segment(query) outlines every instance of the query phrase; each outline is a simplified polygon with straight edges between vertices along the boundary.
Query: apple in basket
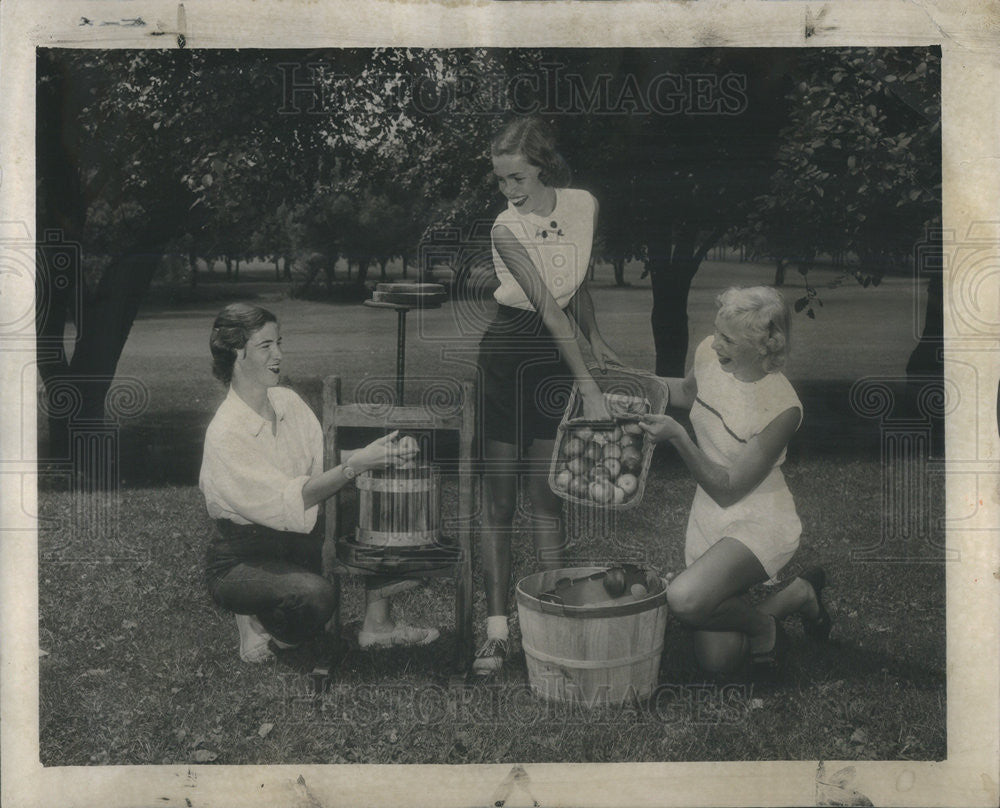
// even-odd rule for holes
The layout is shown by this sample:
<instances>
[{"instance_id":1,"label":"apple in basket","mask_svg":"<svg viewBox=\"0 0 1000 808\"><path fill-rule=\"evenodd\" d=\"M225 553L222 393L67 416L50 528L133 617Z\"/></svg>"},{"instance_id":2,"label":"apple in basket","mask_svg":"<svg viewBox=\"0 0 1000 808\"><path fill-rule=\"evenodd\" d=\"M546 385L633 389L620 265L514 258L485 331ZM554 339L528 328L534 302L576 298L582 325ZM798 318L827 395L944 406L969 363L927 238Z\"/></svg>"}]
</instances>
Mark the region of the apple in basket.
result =
<instances>
[{"instance_id":1,"label":"apple in basket","mask_svg":"<svg viewBox=\"0 0 1000 808\"><path fill-rule=\"evenodd\" d=\"M635 494L638 487L638 479L634 474L626 473L619 476L616 482L617 487L621 488L624 493L626 498L628 498Z\"/></svg>"},{"instance_id":2,"label":"apple in basket","mask_svg":"<svg viewBox=\"0 0 1000 808\"><path fill-rule=\"evenodd\" d=\"M590 464L585 457L574 457L567 465L568 470L577 476L586 476L589 471Z\"/></svg>"},{"instance_id":3,"label":"apple in basket","mask_svg":"<svg viewBox=\"0 0 1000 808\"><path fill-rule=\"evenodd\" d=\"M560 491L568 491L574 475L568 468L564 468L555 475L554 482L555 488Z\"/></svg>"},{"instance_id":4,"label":"apple in basket","mask_svg":"<svg viewBox=\"0 0 1000 808\"><path fill-rule=\"evenodd\" d=\"M571 437L566 440L565 439L562 445L562 453L567 457L573 458L582 454L586 447L584 441L577 437Z\"/></svg>"},{"instance_id":5,"label":"apple in basket","mask_svg":"<svg viewBox=\"0 0 1000 808\"><path fill-rule=\"evenodd\" d=\"M571 481L568 490L569 494L579 499L587 499L589 494L589 486L585 477L581 476L575 476Z\"/></svg>"},{"instance_id":6,"label":"apple in basket","mask_svg":"<svg viewBox=\"0 0 1000 808\"><path fill-rule=\"evenodd\" d=\"M634 474L641 468L642 462L642 456L639 450L634 447L628 447L622 451L620 459L622 469L627 472Z\"/></svg>"},{"instance_id":7,"label":"apple in basket","mask_svg":"<svg viewBox=\"0 0 1000 808\"><path fill-rule=\"evenodd\" d=\"M609 481L605 479L593 482L589 485L589 491L591 499L600 504L605 504L611 502L614 496L613 491L615 486Z\"/></svg>"},{"instance_id":8,"label":"apple in basket","mask_svg":"<svg viewBox=\"0 0 1000 808\"><path fill-rule=\"evenodd\" d=\"M611 480L616 480L621 472L621 463L619 459L612 457L608 457L603 460L603 466L607 471Z\"/></svg>"}]
</instances>

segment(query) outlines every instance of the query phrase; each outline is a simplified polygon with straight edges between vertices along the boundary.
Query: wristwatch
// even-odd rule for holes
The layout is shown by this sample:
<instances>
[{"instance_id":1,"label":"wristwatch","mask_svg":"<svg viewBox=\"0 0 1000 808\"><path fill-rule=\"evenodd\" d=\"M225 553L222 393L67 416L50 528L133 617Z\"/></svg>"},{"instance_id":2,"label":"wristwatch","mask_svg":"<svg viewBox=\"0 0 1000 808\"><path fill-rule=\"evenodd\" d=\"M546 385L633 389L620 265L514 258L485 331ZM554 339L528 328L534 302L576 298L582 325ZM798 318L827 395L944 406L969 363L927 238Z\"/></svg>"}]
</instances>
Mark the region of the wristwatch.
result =
<instances>
[{"instance_id":1,"label":"wristwatch","mask_svg":"<svg viewBox=\"0 0 1000 808\"><path fill-rule=\"evenodd\" d=\"M344 463L341 468L342 472L344 476L347 480L354 480L357 476L358 472L349 465Z\"/></svg>"}]
</instances>

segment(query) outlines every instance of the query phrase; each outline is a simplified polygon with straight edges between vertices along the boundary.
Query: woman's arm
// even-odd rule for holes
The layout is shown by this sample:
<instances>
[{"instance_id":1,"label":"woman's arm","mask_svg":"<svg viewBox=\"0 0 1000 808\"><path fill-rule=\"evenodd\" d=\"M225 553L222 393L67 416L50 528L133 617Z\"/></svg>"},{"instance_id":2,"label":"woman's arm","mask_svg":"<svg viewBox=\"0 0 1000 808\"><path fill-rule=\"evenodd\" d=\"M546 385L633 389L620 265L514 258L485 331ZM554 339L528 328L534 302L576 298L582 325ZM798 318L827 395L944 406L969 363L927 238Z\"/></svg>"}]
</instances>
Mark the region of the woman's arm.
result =
<instances>
[{"instance_id":1,"label":"woman's arm","mask_svg":"<svg viewBox=\"0 0 1000 808\"><path fill-rule=\"evenodd\" d=\"M577 381L584 399L584 417L610 419L602 392L588 370L575 338L575 326L561 309L546 286L526 250L506 226L499 225L494 228L492 235L494 245L505 266L523 291L555 341L563 359L569 367Z\"/></svg>"},{"instance_id":2,"label":"woman's arm","mask_svg":"<svg viewBox=\"0 0 1000 808\"><path fill-rule=\"evenodd\" d=\"M668 405L673 408L690 410L697 396L697 383L693 369L684 378L672 377L666 377L662 379L668 389L669 396Z\"/></svg>"},{"instance_id":3,"label":"woman's arm","mask_svg":"<svg viewBox=\"0 0 1000 808\"><path fill-rule=\"evenodd\" d=\"M571 317L570 312L575 312L575 321L583 335L588 341L599 369L603 371L608 363L623 364L615 351L609 347L598 330L593 302L585 282L577 291L567 308L567 316Z\"/></svg>"},{"instance_id":4,"label":"woman's arm","mask_svg":"<svg viewBox=\"0 0 1000 808\"><path fill-rule=\"evenodd\" d=\"M410 458L416 451L406 452L400 450L397 430L375 441L361 449L341 452L342 463L334 467L311 477L304 484L302 490L303 503L306 509L323 501L334 495L352 479L345 475L344 468L348 464L356 474L393 465L398 461Z\"/></svg>"},{"instance_id":5,"label":"woman's arm","mask_svg":"<svg viewBox=\"0 0 1000 808\"><path fill-rule=\"evenodd\" d=\"M645 415L639 424L655 442L668 441L673 444L698 483L720 507L726 508L738 502L758 485L771 470L797 428L800 418L800 408L791 407L781 413L763 430L749 441L732 466L727 467L711 461L690 437L685 429L672 418L665 415Z\"/></svg>"}]
</instances>

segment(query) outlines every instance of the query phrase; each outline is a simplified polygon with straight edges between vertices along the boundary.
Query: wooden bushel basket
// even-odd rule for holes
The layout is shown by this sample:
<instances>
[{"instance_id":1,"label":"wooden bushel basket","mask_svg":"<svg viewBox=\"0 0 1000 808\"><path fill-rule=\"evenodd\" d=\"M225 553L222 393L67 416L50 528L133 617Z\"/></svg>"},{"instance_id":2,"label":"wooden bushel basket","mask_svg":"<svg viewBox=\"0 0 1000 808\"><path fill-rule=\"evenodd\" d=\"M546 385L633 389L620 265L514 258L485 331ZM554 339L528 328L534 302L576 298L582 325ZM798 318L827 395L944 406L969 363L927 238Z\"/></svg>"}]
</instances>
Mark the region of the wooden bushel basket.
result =
<instances>
[{"instance_id":1,"label":"wooden bushel basket","mask_svg":"<svg viewBox=\"0 0 1000 808\"><path fill-rule=\"evenodd\" d=\"M659 577L645 596L638 599L624 598L616 605L574 606L549 602L538 596L555 588L559 579L586 576L604 570L598 566L547 571L526 576L516 586L517 607L530 685L533 691L549 701L574 702L587 706L617 706L650 696L657 683L668 613L665 581Z\"/></svg>"},{"instance_id":2,"label":"wooden bushel basket","mask_svg":"<svg viewBox=\"0 0 1000 808\"><path fill-rule=\"evenodd\" d=\"M440 475L435 467L424 465L409 469L393 469L375 470L359 475L355 480L359 491L357 539L359 544L382 547L433 545L439 539L440 505Z\"/></svg>"}]
</instances>

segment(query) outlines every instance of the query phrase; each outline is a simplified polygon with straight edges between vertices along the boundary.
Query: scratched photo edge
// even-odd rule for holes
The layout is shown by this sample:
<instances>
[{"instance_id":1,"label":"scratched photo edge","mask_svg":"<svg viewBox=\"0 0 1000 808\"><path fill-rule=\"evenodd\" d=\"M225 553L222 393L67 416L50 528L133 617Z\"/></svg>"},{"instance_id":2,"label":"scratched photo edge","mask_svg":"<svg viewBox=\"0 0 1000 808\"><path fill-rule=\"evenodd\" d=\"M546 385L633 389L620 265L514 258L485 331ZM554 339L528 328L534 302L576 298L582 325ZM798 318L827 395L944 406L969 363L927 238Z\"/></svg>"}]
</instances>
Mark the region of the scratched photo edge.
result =
<instances>
[{"instance_id":1,"label":"scratched photo edge","mask_svg":"<svg viewBox=\"0 0 1000 808\"><path fill-rule=\"evenodd\" d=\"M969 590L960 574L965 561L947 568L948 711L947 716L949 758L943 762L865 761L826 764L856 767L859 772L883 771L887 780L894 780L906 767L931 776L942 775L940 788L910 793L899 804L969 804L979 804L974 798L982 789L982 804L987 804L991 796L983 783L958 783L952 752L974 746L954 719L953 705L960 703L989 706L995 719L1000 677L993 669L989 694L960 693L956 689L956 680L967 681L966 671L956 672L953 663L957 658L983 667L984 660L974 658L975 632L970 622L964 622L954 606L960 603L995 630L997 623L995 590L992 597ZM3 791L30 796L34 787L83 789L72 802L77 805L90 804L89 786L96 786L92 799L102 801L112 797L113 804L146 800L150 804L161 804L150 789L170 787L173 804L184 805L184 782L190 767L183 765L43 769L38 763L37 726L27 733L37 741L29 750L18 742L16 730L6 720L1 728L3 742ZM348 766L336 766L341 783L352 793L365 794L376 804L383 798L406 801L409 789L423 789L436 804L484 804L502 783L518 785L518 765L496 764L479 766L413 765ZM650 801L670 803L670 793L653 793L652 789L667 789L687 773L704 778L707 770L724 769L727 775L743 775L755 768L767 771L769 777L796 779L800 793L804 783L815 783L817 761L765 761L710 763L523 764L523 770L534 777L533 789L546 805L544 795L572 793L574 780L590 790L601 777L650 778ZM931 44L934 37L942 48L942 100L945 203L944 226L961 234L978 216L959 217L954 203L959 192L952 185L960 168L949 164L950 146L961 135L960 126L977 130L995 119L996 104L968 104L955 71L958 45L949 42L949 31L928 12L928 20L911 31L885 33L886 26L871 13L875 34L885 37L885 44L906 44L899 39L910 34L922 44ZM60 18L45 16L43 3L34 14L27 13L28 3L5 4L1 34L7 46L13 37L28 37L40 46L83 46L85 41L69 41L79 33L67 24L70 19L114 12L130 19L165 20L169 29L176 29L177 4L138 2L114 4L87 2L59 3ZM239 805L239 798L229 787L248 789L248 775L260 773L268 784L282 787L272 797L288 804L325 804L325 800L337 797L336 791L330 791L329 773L322 765L285 765L280 766L194 767L207 793L214 795L216 804L225 804L228 795ZM37 581L22 585L36 602L16 609L9 604L11 588L19 586L6 563L3 570L5 634L18 625L28 627L27 636L37 638ZM759 789L734 784L731 804L773 804L787 788ZM24 45L17 52L18 60L12 64L9 47L0 57L0 82L7 88L35 66L25 64ZM187 45L199 47L199 15L204 12L197 3L189 3L185 17L186 31L167 30L165 34ZM29 187L13 199L8 183L0 185L5 219L15 210L27 213L25 220L34 223L34 212L27 203L34 195ZM873 45L856 9L847 8L831 13L848 18L856 28L841 27L834 44L853 44L843 37L848 29L858 44ZM19 700L19 689L11 687L12 665L31 661L4 653L2 699L6 718L13 701ZM150 47L148 32L115 29L113 41L103 41L99 47ZM808 13L815 21L824 7L817 3L790 3L780 13L800 23ZM961 441L988 440L981 434L971 433L949 420L949 450ZM451 8L459 19L448 27L448 45L463 37L464 7ZM996 403L996 377L990 376L992 388L980 392L989 401L977 403L977 413L989 412ZM643 45L669 46L679 44L661 32L653 30L647 33ZM579 7L580 18L593 26L604 17L600 7ZM38 703L37 665L19 683L35 690L26 701ZM983 196L988 199L999 173L994 163L983 176ZM691 13L717 26L719 10L707 5ZM306 25L308 2L283 4L299 12L295 25ZM217 43L233 38L232 30L206 38L202 47L223 47ZM12 145L33 161L34 142L22 139ZM374 789L390 769L395 780L388 794ZM946 352L956 345L946 305ZM246 47L265 41L268 47L277 47L277 40L252 38L238 40ZM5 424L3 439L21 441L23 436ZM804 41L768 41L768 46L802 46ZM330 48L356 43L360 33L353 27L351 43L330 41ZM973 748L958 758L978 761L984 757ZM984 551L988 565L996 565L996 546ZM20 104L20 117L33 115L33 104ZM291 24L281 34L283 41L295 40ZM744 5L748 9L774 4L762 0ZM1000 18L993 20L992 42L996 42ZM33 93L33 86L14 85L19 93ZM231 1L232 8L242 10L254 4ZM994 223L1000 214L984 215L982 221ZM13 551L5 546L0 557L8 561ZM587 805L593 799L592 792L579 793ZM11 147L11 135L3 134L1 144ZM949 508L955 495L949 483L947 497ZM217 7L208 16L217 21L222 14ZM991 442L996 445L996 425L991 423ZM996 777L996 767L981 773L985 777ZM23 552L16 558L21 570L26 562ZM601 34L587 45L604 45ZM988 647L995 661L996 637ZM985 740L995 749L997 733ZM524 794L514 791L512 800L524 800ZM626 0L618 4L619 11L633 4ZM366 34L376 40L382 32L375 30ZM13 18L23 26L8 30ZM1000 70L993 66L993 80L1000 78ZM11 161L0 153L0 167ZM954 278L949 278L946 285L951 293ZM892 4L884 3L874 8L886 9ZM6 178L16 173L4 170ZM16 763L23 768L11 771ZM959 201L965 204L967 193Z\"/></svg>"}]
</instances>

